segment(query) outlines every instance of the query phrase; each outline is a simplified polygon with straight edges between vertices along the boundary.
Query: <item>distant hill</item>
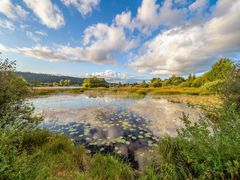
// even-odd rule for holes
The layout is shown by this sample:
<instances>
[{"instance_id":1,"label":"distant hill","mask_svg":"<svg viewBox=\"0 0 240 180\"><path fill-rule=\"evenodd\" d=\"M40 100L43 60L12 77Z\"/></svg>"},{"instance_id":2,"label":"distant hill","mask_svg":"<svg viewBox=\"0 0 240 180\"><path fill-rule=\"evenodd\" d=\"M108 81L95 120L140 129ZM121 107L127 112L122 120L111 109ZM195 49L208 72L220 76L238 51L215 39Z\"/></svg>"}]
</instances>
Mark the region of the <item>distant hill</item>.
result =
<instances>
[{"instance_id":1,"label":"distant hill","mask_svg":"<svg viewBox=\"0 0 240 180\"><path fill-rule=\"evenodd\" d=\"M31 83L34 82L48 83L59 82L61 80L70 80L72 84L80 84L80 86L83 82L84 78L80 78L67 76L62 76L47 74L34 73L28 72L16 72L14 73L18 76L21 76L26 80Z\"/></svg>"}]
</instances>

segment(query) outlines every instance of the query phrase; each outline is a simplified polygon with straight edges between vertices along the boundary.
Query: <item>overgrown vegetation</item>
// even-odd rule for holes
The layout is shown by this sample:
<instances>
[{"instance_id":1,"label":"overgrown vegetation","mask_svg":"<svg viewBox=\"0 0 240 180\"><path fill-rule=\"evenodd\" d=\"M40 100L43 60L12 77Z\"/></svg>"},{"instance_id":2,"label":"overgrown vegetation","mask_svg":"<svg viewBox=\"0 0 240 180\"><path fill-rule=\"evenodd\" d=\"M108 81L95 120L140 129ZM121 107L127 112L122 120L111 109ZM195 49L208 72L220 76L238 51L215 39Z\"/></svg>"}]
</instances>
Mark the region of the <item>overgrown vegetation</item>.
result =
<instances>
[{"instance_id":1,"label":"overgrown vegetation","mask_svg":"<svg viewBox=\"0 0 240 180\"><path fill-rule=\"evenodd\" d=\"M201 82L204 82L204 87L208 83L212 83L216 86L215 81L224 80L221 85L216 88L222 96L224 103L220 108L216 109L206 116L202 116L199 120L193 124L187 115L183 115L182 119L185 124L185 128L178 130L178 137L165 137L160 140L156 153L150 164L141 172L135 173L129 164L114 156L98 154L91 156L82 145L74 145L70 138L60 135L53 135L49 131L37 128L38 119L32 117L33 106L25 103L25 98L27 97L30 90L27 83L21 78L16 77L13 73L15 64L6 60L1 60L0 63L0 169L0 179L125 179L131 179L135 178L144 179L240 179L240 117L240 71L239 66L232 64L229 60L225 60L214 66L212 70L202 76ZM191 80L192 84L196 83L196 78L191 76ZM152 81L155 85L161 82L159 79ZM179 79L173 83L178 84L181 80ZM219 69L225 70L219 74ZM146 94L145 90L139 93Z\"/></svg>"},{"instance_id":2,"label":"overgrown vegetation","mask_svg":"<svg viewBox=\"0 0 240 180\"><path fill-rule=\"evenodd\" d=\"M89 78L84 79L83 86L84 88L88 88L103 87L109 87L109 85L104 78L91 77Z\"/></svg>"},{"instance_id":3,"label":"overgrown vegetation","mask_svg":"<svg viewBox=\"0 0 240 180\"><path fill-rule=\"evenodd\" d=\"M212 66L211 70L207 72L202 75L197 77L193 74L191 74L186 78L174 75L167 79L162 80L159 78L154 78L150 80L150 82L143 81L142 83L124 84L120 83L108 83L104 78L92 77L84 79L84 81L78 92L89 91L105 91L109 93L114 92L122 92L130 94L132 96L141 96L144 94L156 94L160 95L167 94L165 95L179 94L202 95L217 95L219 92L230 72L233 67L233 62L229 59L221 59ZM62 87L58 89L58 86L69 86L69 81L65 80L64 82L63 80L58 83L54 83L46 86L55 86L52 88L47 88L45 87L36 89L34 93L37 95L42 95L55 93L60 92L77 92L77 90L70 90L72 89Z\"/></svg>"},{"instance_id":4,"label":"overgrown vegetation","mask_svg":"<svg viewBox=\"0 0 240 180\"><path fill-rule=\"evenodd\" d=\"M13 73L16 64L7 60L0 60L0 100L1 104L0 109L0 179L85 179L131 179L132 175L132 171L129 165L117 158L112 156L105 156L101 155L91 156L82 145L74 145L70 138L60 135L55 135L46 130L37 128L38 119L32 117L32 113L33 109L31 105L25 103L25 98L28 97L29 89L28 84L22 78L16 77Z\"/></svg>"},{"instance_id":5,"label":"overgrown vegetation","mask_svg":"<svg viewBox=\"0 0 240 180\"><path fill-rule=\"evenodd\" d=\"M223 77L227 79L224 86L222 86L221 93L224 98L224 103L222 107L213 111L214 115L210 116L202 116L196 123L192 124L190 119L185 115L183 115L182 119L185 125L185 128L178 130L178 137L164 137L160 142L157 151L157 155L150 166L145 171L142 175L143 179L240 179L240 140L240 111L239 107L240 97L240 71L238 65L232 67L231 71L228 70L229 76Z\"/></svg>"}]
</instances>

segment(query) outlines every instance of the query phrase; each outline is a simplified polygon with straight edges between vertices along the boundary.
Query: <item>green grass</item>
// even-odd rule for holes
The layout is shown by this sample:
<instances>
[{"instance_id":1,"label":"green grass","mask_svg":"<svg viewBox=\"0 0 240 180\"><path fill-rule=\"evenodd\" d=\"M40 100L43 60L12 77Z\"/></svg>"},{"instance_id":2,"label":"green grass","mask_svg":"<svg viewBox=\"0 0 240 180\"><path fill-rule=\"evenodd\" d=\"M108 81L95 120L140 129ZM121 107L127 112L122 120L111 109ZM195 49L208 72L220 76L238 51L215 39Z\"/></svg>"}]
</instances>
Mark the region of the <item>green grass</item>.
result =
<instances>
[{"instance_id":1,"label":"green grass","mask_svg":"<svg viewBox=\"0 0 240 180\"><path fill-rule=\"evenodd\" d=\"M49 88L45 87L47 88L35 88L31 91L33 96L44 95L49 95L61 93L70 93L77 94L85 92L85 93L89 93L96 94L96 93L101 94L119 94L132 95L132 93L135 97L137 95L144 96L148 94L155 95L168 95L181 94L198 95L199 93L199 88L180 88L176 87L166 88L147 88L133 87L129 87L109 88L72 88L74 89L68 88L59 88L55 87L53 88Z\"/></svg>"},{"instance_id":2,"label":"green grass","mask_svg":"<svg viewBox=\"0 0 240 180\"><path fill-rule=\"evenodd\" d=\"M39 129L31 131L22 131L11 129L1 129L0 136L0 160L1 164L0 169L0 179L131 179L133 175L130 165L124 162L120 159L114 156L97 154L93 156L87 153L87 151L82 145L74 145L70 138L60 135L53 135L48 131Z\"/></svg>"},{"instance_id":3,"label":"green grass","mask_svg":"<svg viewBox=\"0 0 240 180\"><path fill-rule=\"evenodd\" d=\"M240 148L240 114L236 110L236 103L231 106L225 107L220 110L217 120L214 124L204 117L201 118L196 124L191 124L187 116L183 116L183 120L185 123L186 128L179 130L178 137L165 137L159 143L156 155L151 164L144 172L141 176L145 179L212 179L240 179L240 156L239 158L240 151L239 146Z\"/></svg>"}]
</instances>

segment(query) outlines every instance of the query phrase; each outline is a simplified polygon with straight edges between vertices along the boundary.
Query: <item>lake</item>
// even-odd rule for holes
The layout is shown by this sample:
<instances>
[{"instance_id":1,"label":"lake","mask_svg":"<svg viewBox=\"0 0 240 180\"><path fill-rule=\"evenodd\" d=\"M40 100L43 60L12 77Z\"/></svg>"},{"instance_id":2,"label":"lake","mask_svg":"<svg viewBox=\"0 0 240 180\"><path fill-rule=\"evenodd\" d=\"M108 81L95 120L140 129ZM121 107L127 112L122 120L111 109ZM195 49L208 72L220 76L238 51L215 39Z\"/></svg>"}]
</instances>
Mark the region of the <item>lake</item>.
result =
<instances>
[{"instance_id":1,"label":"lake","mask_svg":"<svg viewBox=\"0 0 240 180\"><path fill-rule=\"evenodd\" d=\"M147 96L141 99L124 98L116 96L89 96L84 94L74 95L63 94L61 95L56 95L40 97L29 100L35 107L35 115L43 116L43 121L39 126L50 129L53 132L67 135L77 144L79 143L84 145L92 153L100 152L118 154L128 158L130 162L134 162L136 166L143 166L151 155L158 141L163 135L167 134L171 136L176 136L176 129L183 127L183 124L179 118L183 112L187 114L195 121L199 115L199 109L191 107L184 103L172 103L163 98L161 99L156 99L152 96Z\"/></svg>"}]
</instances>

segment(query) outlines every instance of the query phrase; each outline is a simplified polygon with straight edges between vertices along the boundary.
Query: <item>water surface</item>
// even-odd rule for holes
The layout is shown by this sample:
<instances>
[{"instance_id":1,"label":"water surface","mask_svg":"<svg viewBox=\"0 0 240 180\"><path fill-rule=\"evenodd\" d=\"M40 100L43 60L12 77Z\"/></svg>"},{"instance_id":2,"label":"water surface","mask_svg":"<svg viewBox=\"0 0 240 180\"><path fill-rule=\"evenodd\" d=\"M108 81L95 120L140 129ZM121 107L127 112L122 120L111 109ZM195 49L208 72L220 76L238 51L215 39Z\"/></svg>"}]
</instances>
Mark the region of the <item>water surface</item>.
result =
<instances>
[{"instance_id":1,"label":"water surface","mask_svg":"<svg viewBox=\"0 0 240 180\"><path fill-rule=\"evenodd\" d=\"M30 100L36 108L35 113L44 117L44 121L39 126L47 128L53 132L60 133L70 136L74 142L83 144L93 153L98 152L119 154L127 157L132 161L137 162L137 164L141 165L145 163L156 145L159 138L166 134L172 136L176 136L176 129L184 126L179 118L183 112L189 115L194 121L198 116L199 110L188 106L184 103L173 103L169 102L165 99L155 99L148 96L142 99L131 99L112 96L90 97L81 93L81 95L57 95L35 98Z\"/></svg>"}]
</instances>

